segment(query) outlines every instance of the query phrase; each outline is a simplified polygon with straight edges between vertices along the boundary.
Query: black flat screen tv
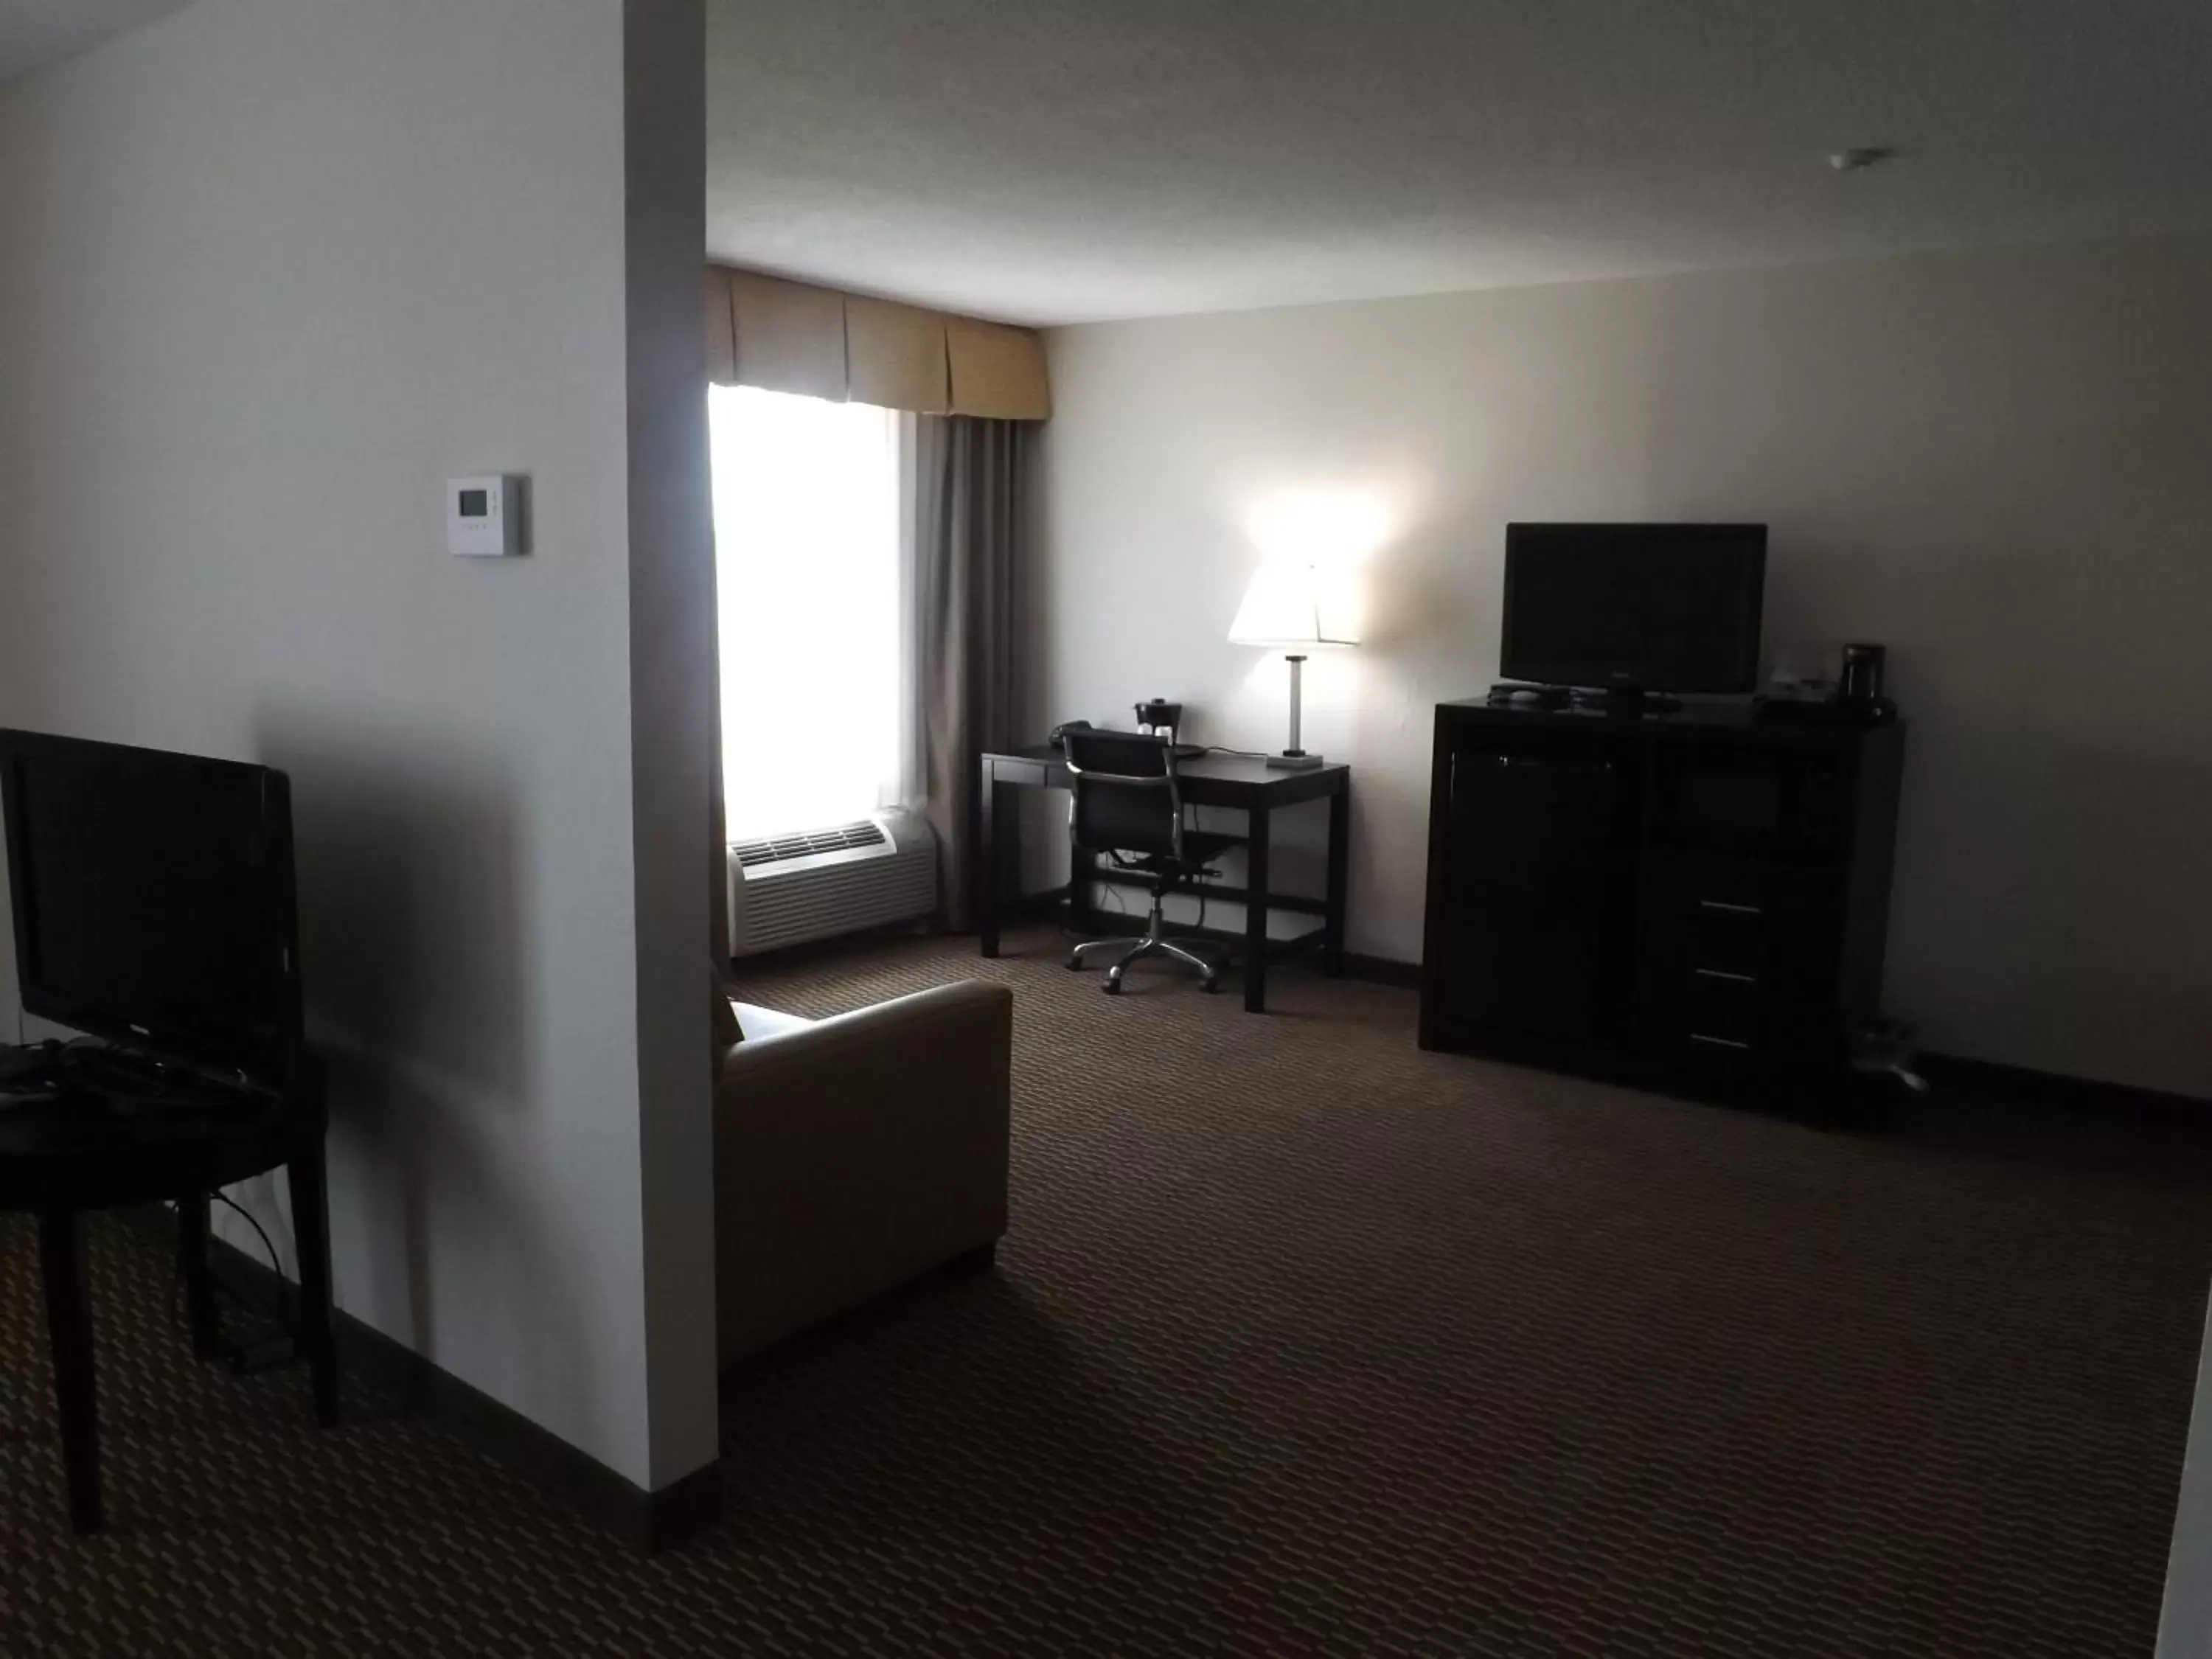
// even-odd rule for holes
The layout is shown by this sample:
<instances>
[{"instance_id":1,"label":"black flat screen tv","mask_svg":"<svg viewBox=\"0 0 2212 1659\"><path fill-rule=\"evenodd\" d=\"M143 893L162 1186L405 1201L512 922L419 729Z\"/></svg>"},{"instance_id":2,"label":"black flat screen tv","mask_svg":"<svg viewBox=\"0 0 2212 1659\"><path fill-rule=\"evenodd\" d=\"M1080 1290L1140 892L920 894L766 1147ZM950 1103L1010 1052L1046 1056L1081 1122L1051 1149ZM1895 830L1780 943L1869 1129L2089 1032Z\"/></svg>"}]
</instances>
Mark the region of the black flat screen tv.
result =
<instances>
[{"instance_id":1,"label":"black flat screen tv","mask_svg":"<svg viewBox=\"0 0 2212 1659\"><path fill-rule=\"evenodd\" d=\"M17 731L0 731L0 776L20 1000L27 1012L148 1054L276 1085L301 1039L301 1003L289 784L285 774L263 767Z\"/></svg>"},{"instance_id":2,"label":"black flat screen tv","mask_svg":"<svg viewBox=\"0 0 2212 1659\"><path fill-rule=\"evenodd\" d=\"M1618 692L1744 693L1756 684L1767 527L1753 524L1512 524L1508 525L1500 671L1506 678L1542 684L1605 689Z\"/></svg>"}]
</instances>

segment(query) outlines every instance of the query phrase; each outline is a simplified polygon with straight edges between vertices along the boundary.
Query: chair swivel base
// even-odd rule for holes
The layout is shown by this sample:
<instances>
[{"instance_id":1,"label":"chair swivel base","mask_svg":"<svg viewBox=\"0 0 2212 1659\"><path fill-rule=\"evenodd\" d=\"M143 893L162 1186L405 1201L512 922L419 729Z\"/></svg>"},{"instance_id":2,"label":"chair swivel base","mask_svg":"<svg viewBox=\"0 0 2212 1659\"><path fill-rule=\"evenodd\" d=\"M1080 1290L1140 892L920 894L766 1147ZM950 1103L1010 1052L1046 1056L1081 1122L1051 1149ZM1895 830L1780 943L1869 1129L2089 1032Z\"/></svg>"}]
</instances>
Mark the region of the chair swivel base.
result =
<instances>
[{"instance_id":1,"label":"chair swivel base","mask_svg":"<svg viewBox=\"0 0 2212 1659\"><path fill-rule=\"evenodd\" d=\"M1219 990L1219 965L1188 943L1169 938L1164 933L1160 906L1156 899L1146 934L1137 939L1111 939L1085 941L1073 946L1066 966L1071 970L1081 970L1093 953L1120 952L1108 971L1103 988L1108 994L1119 994L1125 973L1131 963L1148 957L1170 957L1200 970L1201 989L1212 994Z\"/></svg>"}]
</instances>

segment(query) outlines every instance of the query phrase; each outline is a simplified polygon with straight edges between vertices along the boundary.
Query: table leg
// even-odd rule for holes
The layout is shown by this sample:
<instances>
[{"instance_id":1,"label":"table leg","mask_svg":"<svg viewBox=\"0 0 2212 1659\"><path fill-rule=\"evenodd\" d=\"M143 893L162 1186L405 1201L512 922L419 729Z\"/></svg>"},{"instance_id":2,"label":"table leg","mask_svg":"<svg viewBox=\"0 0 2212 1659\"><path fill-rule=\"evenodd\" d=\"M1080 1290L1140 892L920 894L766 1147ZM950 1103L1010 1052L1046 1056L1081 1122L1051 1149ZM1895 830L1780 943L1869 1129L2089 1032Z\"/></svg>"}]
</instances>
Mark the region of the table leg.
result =
<instances>
[{"instance_id":1,"label":"table leg","mask_svg":"<svg viewBox=\"0 0 2212 1659\"><path fill-rule=\"evenodd\" d=\"M1340 790L1330 798L1322 965L1325 974L1334 978L1344 973L1348 873L1349 792Z\"/></svg>"},{"instance_id":2,"label":"table leg","mask_svg":"<svg viewBox=\"0 0 2212 1659\"><path fill-rule=\"evenodd\" d=\"M176 1210L179 1235L179 1264L185 1286L194 1358L205 1361L216 1356L220 1342L220 1322L213 1286L209 1253L210 1195L201 1194L179 1200Z\"/></svg>"},{"instance_id":3,"label":"table leg","mask_svg":"<svg viewBox=\"0 0 2212 1659\"><path fill-rule=\"evenodd\" d=\"M92 1326L82 1270L81 1218L74 1212L51 1212L40 1216L41 1266L71 1523L79 1534L99 1531L103 1526L98 1448L97 1408Z\"/></svg>"},{"instance_id":4,"label":"table leg","mask_svg":"<svg viewBox=\"0 0 2212 1659\"><path fill-rule=\"evenodd\" d=\"M338 1370L334 1336L326 1175L323 1145L319 1139L312 1148L295 1156L287 1165L301 1283L301 1344L310 1364L317 1421L323 1427L335 1426L339 1418Z\"/></svg>"},{"instance_id":5,"label":"table leg","mask_svg":"<svg viewBox=\"0 0 2212 1659\"><path fill-rule=\"evenodd\" d=\"M1254 805L1248 815L1246 931L1244 975L1244 1000L1247 1012L1265 1012L1268 954L1268 906L1271 811L1265 805Z\"/></svg>"},{"instance_id":6,"label":"table leg","mask_svg":"<svg viewBox=\"0 0 2212 1659\"><path fill-rule=\"evenodd\" d=\"M970 876L981 955L988 959L1000 956L1000 906L1003 851L1001 842L1018 824L1018 809L1008 791L994 781L991 762L986 757L980 769L973 866Z\"/></svg>"}]
</instances>

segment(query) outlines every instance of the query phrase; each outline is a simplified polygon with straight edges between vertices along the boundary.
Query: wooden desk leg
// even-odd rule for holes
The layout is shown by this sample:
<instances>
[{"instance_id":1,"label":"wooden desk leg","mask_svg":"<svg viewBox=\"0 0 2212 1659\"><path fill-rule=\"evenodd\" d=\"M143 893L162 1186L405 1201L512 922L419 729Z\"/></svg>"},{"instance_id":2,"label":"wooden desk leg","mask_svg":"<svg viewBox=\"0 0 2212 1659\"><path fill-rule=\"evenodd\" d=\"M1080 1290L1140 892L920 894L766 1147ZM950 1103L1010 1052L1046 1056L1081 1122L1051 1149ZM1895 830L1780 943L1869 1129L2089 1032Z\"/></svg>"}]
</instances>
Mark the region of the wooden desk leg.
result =
<instances>
[{"instance_id":1,"label":"wooden desk leg","mask_svg":"<svg viewBox=\"0 0 2212 1659\"><path fill-rule=\"evenodd\" d=\"M1011 832L1018 842L1018 810L1009 789L995 781L988 758L981 766L974 862L970 876L981 957L993 959L1000 955L1001 879L1004 854L1000 841Z\"/></svg>"},{"instance_id":2,"label":"wooden desk leg","mask_svg":"<svg viewBox=\"0 0 2212 1659\"><path fill-rule=\"evenodd\" d=\"M216 1357L220 1340L220 1321L213 1288L209 1255L210 1197L204 1193L179 1200L176 1206L180 1268L185 1285L193 1358L204 1361Z\"/></svg>"},{"instance_id":3,"label":"wooden desk leg","mask_svg":"<svg viewBox=\"0 0 2212 1659\"><path fill-rule=\"evenodd\" d=\"M1334 978L1344 973L1348 873L1349 793L1340 790L1330 798L1322 965L1325 974Z\"/></svg>"},{"instance_id":4,"label":"wooden desk leg","mask_svg":"<svg viewBox=\"0 0 2212 1659\"><path fill-rule=\"evenodd\" d=\"M96 1391L92 1327L82 1271L81 1218L74 1212L53 1212L40 1216L41 1266L71 1523L77 1534L97 1533L104 1525L99 1465Z\"/></svg>"},{"instance_id":5,"label":"wooden desk leg","mask_svg":"<svg viewBox=\"0 0 2212 1659\"><path fill-rule=\"evenodd\" d=\"M1244 978L1244 1001L1247 1012L1265 1012L1268 953L1268 917L1270 811L1264 805L1255 805L1249 811L1248 822L1246 927Z\"/></svg>"},{"instance_id":6,"label":"wooden desk leg","mask_svg":"<svg viewBox=\"0 0 2212 1659\"><path fill-rule=\"evenodd\" d=\"M319 1142L289 1163L288 1172L301 1281L301 1344L310 1364L317 1421L323 1428L336 1425L339 1418L338 1367L335 1348L326 1176L323 1146Z\"/></svg>"}]
</instances>

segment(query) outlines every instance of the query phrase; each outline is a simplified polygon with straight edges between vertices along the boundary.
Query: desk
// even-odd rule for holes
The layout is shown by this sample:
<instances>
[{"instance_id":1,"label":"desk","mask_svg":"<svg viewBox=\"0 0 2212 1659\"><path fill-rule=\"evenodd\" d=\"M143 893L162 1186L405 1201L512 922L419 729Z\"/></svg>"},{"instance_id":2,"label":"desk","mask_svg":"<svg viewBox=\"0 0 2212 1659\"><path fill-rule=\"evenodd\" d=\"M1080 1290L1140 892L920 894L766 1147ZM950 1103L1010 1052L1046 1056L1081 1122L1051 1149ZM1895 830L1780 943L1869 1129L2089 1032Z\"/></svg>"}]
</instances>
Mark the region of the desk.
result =
<instances>
[{"instance_id":1,"label":"desk","mask_svg":"<svg viewBox=\"0 0 2212 1659\"><path fill-rule=\"evenodd\" d=\"M1343 967L1348 842L1348 766L1334 763L1297 771L1271 769L1259 759L1212 753L1177 763L1184 804L1240 810L1248 814L1248 880L1243 888L1207 883L1208 895L1245 903L1247 922L1242 939L1246 1009L1263 1012L1269 959L1319 943L1324 971L1335 976ZM1018 788L1070 787L1064 757L1056 748L1037 745L981 756L978 811L977 913L982 956L999 955L1001 895L1018 888ZM1270 817L1275 810L1322 799L1330 803L1325 897L1321 901L1273 892L1268 886ZM1077 853L1069 885L1070 924L1077 932L1091 931L1088 886L1098 878L1096 857ZM1273 941L1267 935L1267 918L1272 909L1319 915L1322 926L1293 939Z\"/></svg>"}]
</instances>

